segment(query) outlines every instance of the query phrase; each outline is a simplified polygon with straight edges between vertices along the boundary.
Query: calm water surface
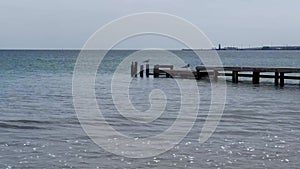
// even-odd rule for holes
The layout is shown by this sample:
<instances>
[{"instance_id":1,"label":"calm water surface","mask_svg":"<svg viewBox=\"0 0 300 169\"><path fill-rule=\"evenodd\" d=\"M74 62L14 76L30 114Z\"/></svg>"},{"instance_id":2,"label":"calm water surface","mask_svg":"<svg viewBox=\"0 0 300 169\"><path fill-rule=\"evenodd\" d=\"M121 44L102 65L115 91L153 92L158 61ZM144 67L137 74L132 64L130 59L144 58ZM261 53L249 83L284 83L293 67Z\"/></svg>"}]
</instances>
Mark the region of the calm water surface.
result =
<instances>
[{"instance_id":1,"label":"calm water surface","mask_svg":"<svg viewBox=\"0 0 300 169\"><path fill-rule=\"evenodd\" d=\"M198 144L198 138L210 104L210 86L209 81L205 80L197 82L199 87L201 100L198 118L192 130L181 143L171 150L156 157L143 159L131 159L117 156L105 151L90 140L81 127L77 118L72 101L72 80L73 70L79 51L0 51L0 168L158 168L300 168L300 90L298 81L290 81L286 87L281 89L274 87L272 82L263 79L259 87L252 85L249 79L237 85L228 83L226 107L221 121L212 137L204 144ZM160 133L172 125L176 117L176 111L179 107L177 103L179 97L173 94L179 90L173 79L134 79L130 93L134 105L141 110L149 108L148 95L153 88L162 88L168 97L167 111L158 120L146 125L132 123L120 116L113 105L110 94L110 79L115 68L131 51L113 51L108 54L100 68L96 83L96 95L100 106L105 108L105 115L111 125L117 130L128 135L138 137L152 136ZM220 55L224 65L231 66L300 67L300 51L223 51ZM182 59L194 66L201 64L191 52L175 51Z\"/></svg>"}]
</instances>

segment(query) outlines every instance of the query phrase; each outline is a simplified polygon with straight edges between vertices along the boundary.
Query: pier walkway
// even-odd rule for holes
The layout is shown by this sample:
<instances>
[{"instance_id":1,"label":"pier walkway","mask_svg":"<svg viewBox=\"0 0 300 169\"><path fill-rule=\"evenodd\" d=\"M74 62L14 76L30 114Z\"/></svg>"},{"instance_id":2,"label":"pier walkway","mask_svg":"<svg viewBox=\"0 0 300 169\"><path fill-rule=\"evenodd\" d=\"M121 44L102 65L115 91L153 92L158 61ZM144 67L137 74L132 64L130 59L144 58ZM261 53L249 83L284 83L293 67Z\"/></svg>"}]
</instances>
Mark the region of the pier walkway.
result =
<instances>
[{"instance_id":1,"label":"pier walkway","mask_svg":"<svg viewBox=\"0 0 300 169\"><path fill-rule=\"evenodd\" d=\"M165 77L166 78L174 78L195 79L200 80L206 77L210 77L214 80L217 81L219 77L223 76L228 76L232 77L232 83L239 83L239 77L247 77L252 78L252 84L259 84L261 78L269 78L274 79L275 86L279 86L284 87L286 79L293 80L300 80L300 68L283 68L261 67L214 67L196 66L195 71L181 70L174 70L174 65L154 65L153 72L150 72L149 64L144 65L140 65L140 70L138 73L138 63L134 62L131 66L131 77L136 77L139 75L142 79L146 74L146 77L152 76L155 78Z\"/></svg>"}]
</instances>

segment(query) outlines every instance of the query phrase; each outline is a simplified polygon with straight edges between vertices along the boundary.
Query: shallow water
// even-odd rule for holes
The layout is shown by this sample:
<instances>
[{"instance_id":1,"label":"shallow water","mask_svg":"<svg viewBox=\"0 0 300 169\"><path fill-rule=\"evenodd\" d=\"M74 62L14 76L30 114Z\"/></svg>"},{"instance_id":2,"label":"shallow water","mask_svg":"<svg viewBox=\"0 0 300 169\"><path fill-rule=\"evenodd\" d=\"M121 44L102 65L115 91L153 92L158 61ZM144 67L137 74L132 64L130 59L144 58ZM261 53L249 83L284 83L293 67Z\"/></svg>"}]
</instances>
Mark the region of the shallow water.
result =
<instances>
[{"instance_id":1,"label":"shallow water","mask_svg":"<svg viewBox=\"0 0 300 169\"><path fill-rule=\"evenodd\" d=\"M265 80L258 86L251 85L250 80L237 84L227 83L227 97L225 110L222 118L215 132L209 140L203 144L199 144L198 137L206 117L210 100L210 84L208 80L198 81L197 83L201 100L197 121L191 131L180 144L169 151L155 157L140 159L131 159L111 154L95 144L86 134L81 127L77 118L72 101L72 78L73 70L79 51L0 51L0 142L0 168L158 168L298 168L300 155L300 118L299 113L300 95L299 82L293 80L283 88L275 88L272 82ZM171 125L177 117L178 103L177 86L172 79L134 79L130 90L132 102L138 109L145 110L149 107L148 97L151 89L158 88L162 89L168 97L167 111L157 120L152 123L145 125L130 122L118 114L113 104L110 94L110 85L112 73L121 60L126 56L132 53L132 51L112 51L106 58L97 77L96 96L100 106L104 107L105 118L118 131L133 137L147 137L161 133ZM296 51L224 51L220 53L223 65L283 67L300 67L300 52ZM201 64L191 52L175 51L174 53L193 66Z\"/></svg>"}]
</instances>

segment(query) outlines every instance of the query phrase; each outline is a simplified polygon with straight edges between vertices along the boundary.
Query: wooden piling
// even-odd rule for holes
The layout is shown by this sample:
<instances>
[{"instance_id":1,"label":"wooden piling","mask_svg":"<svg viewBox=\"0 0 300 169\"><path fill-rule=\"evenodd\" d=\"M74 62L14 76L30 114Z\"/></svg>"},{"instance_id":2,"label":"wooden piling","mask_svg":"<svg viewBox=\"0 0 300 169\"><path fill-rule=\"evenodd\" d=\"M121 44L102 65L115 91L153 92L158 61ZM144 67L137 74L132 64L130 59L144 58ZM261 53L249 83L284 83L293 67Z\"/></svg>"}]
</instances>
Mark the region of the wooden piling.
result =
<instances>
[{"instance_id":1,"label":"wooden piling","mask_svg":"<svg viewBox=\"0 0 300 169\"><path fill-rule=\"evenodd\" d=\"M154 78L158 78L159 76L159 65L154 65L153 74Z\"/></svg>"},{"instance_id":2,"label":"wooden piling","mask_svg":"<svg viewBox=\"0 0 300 169\"><path fill-rule=\"evenodd\" d=\"M196 75L197 73L196 79L199 80L203 77L201 77L201 72L197 70Z\"/></svg>"},{"instance_id":3,"label":"wooden piling","mask_svg":"<svg viewBox=\"0 0 300 169\"><path fill-rule=\"evenodd\" d=\"M252 80L253 84L259 84L260 82L260 72L254 71L253 74Z\"/></svg>"},{"instance_id":4,"label":"wooden piling","mask_svg":"<svg viewBox=\"0 0 300 169\"><path fill-rule=\"evenodd\" d=\"M284 87L284 79L285 81L284 77L284 73L282 71L280 74L280 86L283 87Z\"/></svg>"},{"instance_id":5,"label":"wooden piling","mask_svg":"<svg viewBox=\"0 0 300 169\"><path fill-rule=\"evenodd\" d=\"M134 67L134 77L137 77L138 69L138 62L135 62Z\"/></svg>"},{"instance_id":6,"label":"wooden piling","mask_svg":"<svg viewBox=\"0 0 300 169\"><path fill-rule=\"evenodd\" d=\"M144 65L140 65L140 77L143 78L144 76Z\"/></svg>"},{"instance_id":7,"label":"wooden piling","mask_svg":"<svg viewBox=\"0 0 300 169\"><path fill-rule=\"evenodd\" d=\"M233 71L232 74L232 83L238 83L238 71Z\"/></svg>"},{"instance_id":8,"label":"wooden piling","mask_svg":"<svg viewBox=\"0 0 300 169\"><path fill-rule=\"evenodd\" d=\"M216 70L214 70L214 81L217 82L218 80L219 72Z\"/></svg>"},{"instance_id":9,"label":"wooden piling","mask_svg":"<svg viewBox=\"0 0 300 169\"><path fill-rule=\"evenodd\" d=\"M146 64L146 77L149 78L150 73L149 64Z\"/></svg>"},{"instance_id":10,"label":"wooden piling","mask_svg":"<svg viewBox=\"0 0 300 169\"><path fill-rule=\"evenodd\" d=\"M134 72L134 63L132 61L131 66L131 77L134 77L133 70Z\"/></svg>"},{"instance_id":11,"label":"wooden piling","mask_svg":"<svg viewBox=\"0 0 300 169\"><path fill-rule=\"evenodd\" d=\"M170 70L173 70L174 69L174 65L170 65Z\"/></svg>"},{"instance_id":12,"label":"wooden piling","mask_svg":"<svg viewBox=\"0 0 300 169\"><path fill-rule=\"evenodd\" d=\"M170 75L167 71L166 74L166 78L170 78Z\"/></svg>"},{"instance_id":13,"label":"wooden piling","mask_svg":"<svg viewBox=\"0 0 300 169\"><path fill-rule=\"evenodd\" d=\"M275 82L274 80L275 86L277 86L279 85L279 72L275 72Z\"/></svg>"}]
</instances>

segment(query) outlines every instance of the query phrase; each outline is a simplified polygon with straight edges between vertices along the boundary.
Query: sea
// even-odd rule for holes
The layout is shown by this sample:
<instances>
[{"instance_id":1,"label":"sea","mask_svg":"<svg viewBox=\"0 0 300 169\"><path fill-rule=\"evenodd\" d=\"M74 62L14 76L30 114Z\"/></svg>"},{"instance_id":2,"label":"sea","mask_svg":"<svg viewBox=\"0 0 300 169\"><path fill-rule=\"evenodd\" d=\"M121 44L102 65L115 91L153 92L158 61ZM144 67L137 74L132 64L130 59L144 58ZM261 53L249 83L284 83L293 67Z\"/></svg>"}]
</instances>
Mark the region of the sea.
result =
<instances>
[{"instance_id":1,"label":"sea","mask_svg":"<svg viewBox=\"0 0 300 169\"><path fill-rule=\"evenodd\" d=\"M251 79L241 78L239 84L232 84L230 78L226 79L227 89L225 106L222 117L210 138L204 143L199 143L199 135L205 121L211 101L211 92L212 86L209 79L203 79L196 82L199 91L200 99L197 118L192 126L192 128L182 140L172 148L154 156L142 158L131 158L113 153L94 142L84 130L78 118L73 101L72 82L76 62L80 52L79 50L0 50L0 168L38 168L108 168L112 169L127 168L154 168L171 169L175 168L206 169L231 168L243 169L262 168L276 168L295 169L300 167L300 89L298 80L288 80L283 88L274 86L273 79L261 79L260 85L253 85ZM123 117L118 111L112 101L111 83L114 72L120 63L128 56L137 51L130 50L114 50L108 51L98 69L95 84L95 94L99 107L104 108L103 113L109 124L117 131L129 137L140 138L145 138L158 135L173 125L178 115L180 96L176 93L180 91L174 79L158 78L133 78L130 89L130 97L133 105L143 112L150 108L149 95L152 90L157 88L164 92L167 99L167 103L163 113L159 118L147 124L134 122ZM243 51L217 51L224 66L286 67L300 68L300 51ZM192 68L203 64L193 51L170 51L181 59ZM98 51L90 51L94 53Z\"/></svg>"}]
</instances>

